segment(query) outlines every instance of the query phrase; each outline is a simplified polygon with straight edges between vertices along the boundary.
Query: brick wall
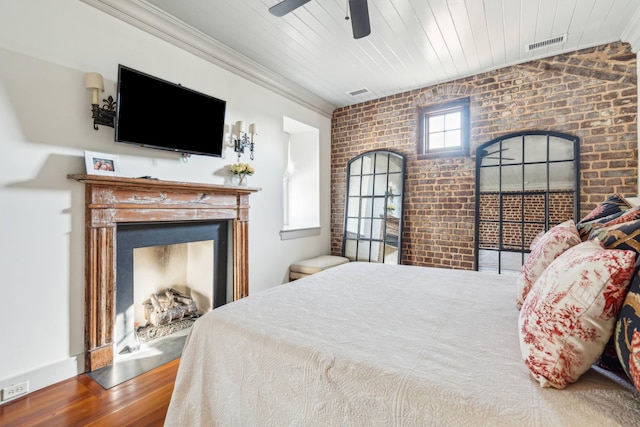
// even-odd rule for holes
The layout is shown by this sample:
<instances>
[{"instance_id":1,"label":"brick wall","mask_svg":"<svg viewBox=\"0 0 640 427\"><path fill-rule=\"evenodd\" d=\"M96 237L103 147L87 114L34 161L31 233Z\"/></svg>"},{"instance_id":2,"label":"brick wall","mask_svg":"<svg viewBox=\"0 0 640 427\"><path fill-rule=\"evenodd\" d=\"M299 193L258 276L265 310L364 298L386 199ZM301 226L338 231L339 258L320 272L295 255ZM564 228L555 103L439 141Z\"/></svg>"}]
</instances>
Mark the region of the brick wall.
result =
<instances>
[{"instance_id":1,"label":"brick wall","mask_svg":"<svg viewBox=\"0 0 640 427\"><path fill-rule=\"evenodd\" d=\"M636 59L627 43L612 43L601 46L509 67L462 79L337 109L332 118L332 218L331 222L332 254L341 253L346 183L346 166L349 159L363 152L378 149L390 149L406 156L407 176L405 183L403 249L403 264L468 269L473 269L475 170L475 147L504 134L526 130L545 130L563 132L580 137L581 188L580 215L585 214L612 192L633 196L637 195L637 84ZM417 108L463 98L471 98L471 156L421 160L417 159Z\"/></svg>"}]
</instances>

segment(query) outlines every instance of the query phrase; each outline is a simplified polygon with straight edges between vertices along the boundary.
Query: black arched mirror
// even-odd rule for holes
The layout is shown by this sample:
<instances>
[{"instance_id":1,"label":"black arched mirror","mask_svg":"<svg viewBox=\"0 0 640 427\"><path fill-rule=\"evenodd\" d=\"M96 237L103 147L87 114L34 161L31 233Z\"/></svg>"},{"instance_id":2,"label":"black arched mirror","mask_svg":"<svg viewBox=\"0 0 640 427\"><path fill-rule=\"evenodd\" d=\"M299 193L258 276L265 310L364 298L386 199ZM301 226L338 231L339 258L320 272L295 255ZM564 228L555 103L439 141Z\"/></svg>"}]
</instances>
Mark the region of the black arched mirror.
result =
<instances>
[{"instance_id":1,"label":"black arched mirror","mask_svg":"<svg viewBox=\"0 0 640 427\"><path fill-rule=\"evenodd\" d=\"M405 160L403 155L384 150L366 152L350 160L347 167L347 195L343 236L343 255L351 260L372 262L401 264L401 247Z\"/></svg>"},{"instance_id":2,"label":"black arched mirror","mask_svg":"<svg viewBox=\"0 0 640 427\"><path fill-rule=\"evenodd\" d=\"M541 131L530 131L505 135L488 142L476 149L476 206L475 253L477 270L504 272L517 272L528 256L531 244L537 235L560 223L570 219L577 220L579 212L579 137L560 133Z\"/></svg>"}]
</instances>

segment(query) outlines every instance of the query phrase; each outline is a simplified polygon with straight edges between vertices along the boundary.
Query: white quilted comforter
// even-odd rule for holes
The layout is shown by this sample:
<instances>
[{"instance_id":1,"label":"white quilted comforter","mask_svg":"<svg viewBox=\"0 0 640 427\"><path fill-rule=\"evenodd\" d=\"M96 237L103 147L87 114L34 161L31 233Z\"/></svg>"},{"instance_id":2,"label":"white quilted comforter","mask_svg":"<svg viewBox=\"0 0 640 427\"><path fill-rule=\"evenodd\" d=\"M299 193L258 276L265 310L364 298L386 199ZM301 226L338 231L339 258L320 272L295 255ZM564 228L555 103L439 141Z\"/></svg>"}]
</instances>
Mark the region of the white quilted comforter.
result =
<instances>
[{"instance_id":1,"label":"white quilted comforter","mask_svg":"<svg viewBox=\"0 0 640 427\"><path fill-rule=\"evenodd\" d=\"M212 311L197 321L186 342L165 426L562 426L628 426L640 424L640 398L632 389L592 370L564 390L543 389L531 378L521 358L518 341L514 277L476 272L361 263L349 263L254 295Z\"/></svg>"}]
</instances>

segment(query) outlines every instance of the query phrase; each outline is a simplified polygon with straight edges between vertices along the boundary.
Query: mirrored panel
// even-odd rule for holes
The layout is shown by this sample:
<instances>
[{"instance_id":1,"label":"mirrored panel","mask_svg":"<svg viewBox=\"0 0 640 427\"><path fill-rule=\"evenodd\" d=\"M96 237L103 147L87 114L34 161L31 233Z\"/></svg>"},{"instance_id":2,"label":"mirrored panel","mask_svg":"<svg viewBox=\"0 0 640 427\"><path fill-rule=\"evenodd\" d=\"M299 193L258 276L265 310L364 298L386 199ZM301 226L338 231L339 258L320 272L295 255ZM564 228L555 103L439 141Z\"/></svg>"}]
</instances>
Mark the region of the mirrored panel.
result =
<instances>
[{"instance_id":1,"label":"mirrored panel","mask_svg":"<svg viewBox=\"0 0 640 427\"><path fill-rule=\"evenodd\" d=\"M578 217L579 209L579 138L554 132L530 131L499 137L478 147L476 151L476 209L475 246L476 268L480 270L490 270L517 269L525 259L536 236L557 224Z\"/></svg>"},{"instance_id":2,"label":"mirrored panel","mask_svg":"<svg viewBox=\"0 0 640 427\"><path fill-rule=\"evenodd\" d=\"M563 190L572 189L575 181L575 168L573 162L561 162L557 163L549 163L549 186L551 190Z\"/></svg>"},{"instance_id":3,"label":"mirrored panel","mask_svg":"<svg viewBox=\"0 0 640 427\"><path fill-rule=\"evenodd\" d=\"M398 174L402 175L404 172L404 159L401 157L395 156L389 156L389 173L392 174Z\"/></svg>"},{"instance_id":4,"label":"mirrored panel","mask_svg":"<svg viewBox=\"0 0 640 427\"><path fill-rule=\"evenodd\" d=\"M348 199L347 210L347 217L353 218L354 216L355 218L359 217L360 213L359 205L360 197L349 197Z\"/></svg>"},{"instance_id":5,"label":"mirrored panel","mask_svg":"<svg viewBox=\"0 0 640 427\"><path fill-rule=\"evenodd\" d=\"M541 135L524 135L524 163L535 163L539 162L546 163L547 161L547 143L548 139L547 135L539 134Z\"/></svg>"},{"instance_id":6,"label":"mirrored panel","mask_svg":"<svg viewBox=\"0 0 640 427\"><path fill-rule=\"evenodd\" d=\"M574 145L571 141L561 138L554 136L549 136L549 161L567 161L571 162L574 158Z\"/></svg>"},{"instance_id":7,"label":"mirrored panel","mask_svg":"<svg viewBox=\"0 0 640 427\"><path fill-rule=\"evenodd\" d=\"M386 153L377 153L375 156L375 173L378 174L387 174L388 172L389 160L389 155Z\"/></svg>"},{"instance_id":8,"label":"mirrored panel","mask_svg":"<svg viewBox=\"0 0 640 427\"><path fill-rule=\"evenodd\" d=\"M349 238L353 238L354 239L358 237L358 227L359 219L357 218L347 218L345 228L347 237Z\"/></svg>"},{"instance_id":9,"label":"mirrored panel","mask_svg":"<svg viewBox=\"0 0 640 427\"><path fill-rule=\"evenodd\" d=\"M501 185L500 191L505 192L522 191L523 187L523 167L522 163L517 165L503 165L500 169L501 179L500 177Z\"/></svg>"},{"instance_id":10,"label":"mirrored panel","mask_svg":"<svg viewBox=\"0 0 640 427\"><path fill-rule=\"evenodd\" d=\"M352 176L354 175L350 176L348 185L349 189L349 196L358 196L360 195L361 183L361 177L358 175Z\"/></svg>"},{"instance_id":11,"label":"mirrored panel","mask_svg":"<svg viewBox=\"0 0 640 427\"><path fill-rule=\"evenodd\" d=\"M376 173L374 176L375 183L374 184L374 195L379 196L384 196L388 191L388 174L380 174Z\"/></svg>"},{"instance_id":12,"label":"mirrored panel","mask_svg":"<svg viewBox=\"0 0 640 427\"><path fill-rule=\"evenodd\" d=\"M404 169L405 161L403 156L386 150L363 153L351 160L348 166L346 212L343 239L343 255L353 260L376 262L397 263L401 261L401 238L404 184Z\"/></svg>"},{"instance_id":13,"label":"mirrored panel","mask_svg":"<svg viewBox=\"0 0 640 427\"><path fill-rule=\"evenodd\" d=\"M362 159L358 159L349 165L349 172L350 176L358 176L362 174Z\"/></svg>"},{"instance_id":14,"label":"mirrored panel","mask_svg":"<svg viewBox=\"0 0 640 427\"><path fill-rule=\"evenodd\" d=\"M372 175L363 175L361 178L361 183L360 195L365 196L372 196L374 193L374 176Z\"/></svg>"},{"instance_id":15,"label":"mirrored panel","mask_svg":"<svg viewBox=\"0 0 640 427\"><path fill-rule=\"evenodd\" d=\"M481 193L492 192L498 192L500 189L500 174L501 170L499 166L491 166L487 167L483 167L481 179L478 184Z\"/></svg>"},{"instance_id":16,"label":"mirrored panel","mask_svg":"<svg viewBox=\"0 0 640 427\"><path fill-rule=\"evenodd\" d=\"M492 156L497 157L499 156L502 165L515 165L523 163L523 137L518 136L503 140L499 143L493 145L489 150L491 152L495 152Z\"/></svg>"},{"instance_id":17,"label":"mirrored panel","mask_svg":"<svg viewBox=\"0 0 640 427\"><path fill-rule=\"evenodd\" d=\"M369 175L374 173L375 169L375 158L373 157L363 157L361 160L363 165L362 168L361 174L364 175Z\"/></svg>"},{"instance_id":18,"label":"mirrored panel","mask_svg":"<svg viewBox=\"0 0 640 427\"><path fill-rule=\"evenodd\" d=\"M547 169L550 163L542 163L524 164L524 191L546 191L548 183L547 182Z\"/></svg>"}]
</instances>

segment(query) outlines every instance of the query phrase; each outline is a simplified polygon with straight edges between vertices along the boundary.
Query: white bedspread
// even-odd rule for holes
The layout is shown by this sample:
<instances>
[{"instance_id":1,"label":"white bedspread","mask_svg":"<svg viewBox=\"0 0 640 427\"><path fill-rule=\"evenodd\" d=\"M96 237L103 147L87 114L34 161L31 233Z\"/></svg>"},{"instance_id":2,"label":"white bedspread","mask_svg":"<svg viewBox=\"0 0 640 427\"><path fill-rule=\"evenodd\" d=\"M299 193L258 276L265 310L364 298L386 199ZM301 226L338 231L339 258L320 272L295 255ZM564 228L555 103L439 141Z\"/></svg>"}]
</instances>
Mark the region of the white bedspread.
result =
<instances>
[{"instance_id":1,"label":"white bedspread","mask_svg":"<svg viewBox=\"0 0 640 427\"><path fill-rule=\"evenodd\" d=\"M214 310L197 321L186 343L165 425L170 426L581 426L631 426L640 424L640 400L634 391L593 370L563 390L543 389L531 378L521 358L518 342L514 277L488 273L362 263L349 263L257 294Z\"/></svg>"}]
</instances>

